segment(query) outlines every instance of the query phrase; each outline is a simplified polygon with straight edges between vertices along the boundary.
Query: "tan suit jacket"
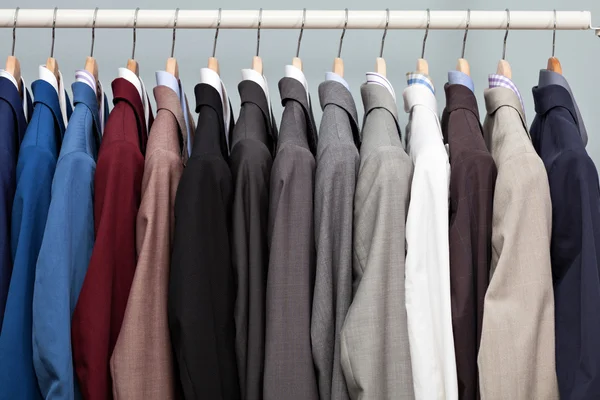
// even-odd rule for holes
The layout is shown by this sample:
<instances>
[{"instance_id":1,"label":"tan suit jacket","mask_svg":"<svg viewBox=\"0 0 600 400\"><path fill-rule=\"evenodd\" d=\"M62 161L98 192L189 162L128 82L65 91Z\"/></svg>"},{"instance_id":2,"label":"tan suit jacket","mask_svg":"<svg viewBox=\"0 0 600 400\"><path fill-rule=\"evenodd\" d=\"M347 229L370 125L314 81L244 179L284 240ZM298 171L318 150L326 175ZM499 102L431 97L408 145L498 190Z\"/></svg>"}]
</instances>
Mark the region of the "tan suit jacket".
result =
<instances>
[{"instance_id":1,"label":"tan suit jacket","mask_svg":"<svg viewBox=\"0 0 600 400\"><path fill-rule=\"evenodd\" d=\"M550 241L552 212L548 180L543 163L534 150L525 123L525 118L518 97L512 90L502 87L485 90L487 114L484 126L484 136L498 169L493 203L492 234L492 256L489 285L485 297L480 348L478 360L481 400L544 400L559 399L555 366L554 307L550 255Z\"/></svg>"},{"instance_id":2,"label":"tan suit jacket","mask_svg":"<svg viewBox=\"0 0 600 400\"><path fill-rule=\"evenodd\" d=\"M114 398L124 400L167 400L175 398L176 380L167 317L167 296L174 223L174 204L176 192L183 169L183 164L187 158L187 147L185 143L186 129L184 117L178 96L173 90L165 86L157 86L154 90L158 112L149 135L142 186L142 199L137 217L136 236L138 260L121 330L110 362ZM190 116L189 121L192 126L194 121Z\"/></svg>"}]
</instances>

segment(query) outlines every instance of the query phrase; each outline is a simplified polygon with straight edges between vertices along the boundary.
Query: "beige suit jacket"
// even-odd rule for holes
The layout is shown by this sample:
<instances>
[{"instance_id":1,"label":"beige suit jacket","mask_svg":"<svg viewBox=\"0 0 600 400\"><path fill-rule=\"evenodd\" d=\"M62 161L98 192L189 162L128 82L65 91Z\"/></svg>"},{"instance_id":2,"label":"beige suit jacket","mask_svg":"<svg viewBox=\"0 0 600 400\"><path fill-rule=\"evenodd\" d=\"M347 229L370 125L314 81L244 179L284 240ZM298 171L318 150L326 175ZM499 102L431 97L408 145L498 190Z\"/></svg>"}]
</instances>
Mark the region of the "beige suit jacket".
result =
<instances>
[{"instance_id":1,"label":"beige suit jacket","mask_svg":"<svg viewBox=\"0 0 600 400\"><path fill-rule=\"evenodd\" d=\"M485 90L487 114L484 126L484 136L498 169L493 204L492 255L489 286L485 297L480 350L478 358L481 400L544 400L559 399L555 366L554 317L554 305L550 259L551 203L547 175L543 163L534 150L526 127L524 115L518 97L512 90L502 87Z\"/></svg>"},{"instance_id":2,"label":"beige suit jacket","mask_svg":"<svg viewBox=\"0 0 600 400\"><path fill-rule=\"evenodd\" d=\"M142 199L137 218L136 236L138 261L121 330L110 362L114 398L120 400L167 400L175 398L176 381L167 317L167 299L171 249L173 237L175 195L187 156L187 148L185 144L186 129L184 117L178 96L173 90L165 86L157 86L154 90L158 110L157 115L149 135L142 186ZM192 126L194 121L190 116L189 121Z\"/></svg>"}]
</instances>

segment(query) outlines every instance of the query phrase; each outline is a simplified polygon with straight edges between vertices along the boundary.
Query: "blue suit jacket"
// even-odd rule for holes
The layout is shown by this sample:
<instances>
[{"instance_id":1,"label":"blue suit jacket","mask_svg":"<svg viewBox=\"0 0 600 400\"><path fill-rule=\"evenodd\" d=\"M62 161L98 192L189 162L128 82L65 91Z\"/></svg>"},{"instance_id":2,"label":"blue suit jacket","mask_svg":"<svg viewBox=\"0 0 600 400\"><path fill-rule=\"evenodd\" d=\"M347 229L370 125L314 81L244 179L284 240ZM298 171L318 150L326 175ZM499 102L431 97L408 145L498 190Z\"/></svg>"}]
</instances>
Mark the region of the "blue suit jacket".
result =
<instances>
[{"instance_id":1,"label":"blue suit jacket","mask_svg":"<svg viewBox=\"0 0 600 400\"><path fill-rule=\"evenodd\" d=\"M41 243L50 201L50 190L58 153L65 128L60 109L58 96L52 85L42 80L36 80L32 85L35 100L33 114L21 145L17 166L17 184L12 213L11 245L14 264L5 311L4 325L0 338L0 399L41 399L32 361L32 303L36 261ZM67 116L71 114L70 102L67 98Z\"/></svg>"},{"instance_id":2,"label":"blue suit jacket","mask_svg":"<svg viewBox=\"0 0 600 400\"><path fill-rule=\"evenodd\" d=\"M32 115L25 116L19 91L9 79L2 77L0 81L0 161L0 208L0 332L1 332L5 306L12 269L12 262L10 242L11 219L12 207L16 185L16 167L19 147L24 135L27 125L27 121ZM28 91L25 87L29 114L32 109L31 99Z\"/></svg>"},{"instance_id":3,"label":"blue suit jacket","mask_svg":"<svg viewBox=\"0 0 600 400\"><path fill-rule=\"evenodd\" d=\"M531 135L534 146L544 163L548 174L553 211L552 220L551 257L555 300L556 364L560 398L565 400L600 399L600 190L597 170L585 149L572 97L564 87L556 85L533 88L536 113L531 129Z\"/></svg>"},{"instance_id":4,"label":"blue suit jacket","mask_svg":"<svg viewBox=\"0 0 600 400\"><path fill-rule=\"evenodd\" d=\"M71 318L86 274L94 243L94 224L93 203L94 175L101 134L96 94L86 83L76 82L72 86L75 108L64 137L52 184L52 195L43 239L37 263L34 289L33 310L33 336L34 364L41 391L45 398L58 399L72 399L80 397L74 374L71 347Z\"/></svg>"}]
</instances>

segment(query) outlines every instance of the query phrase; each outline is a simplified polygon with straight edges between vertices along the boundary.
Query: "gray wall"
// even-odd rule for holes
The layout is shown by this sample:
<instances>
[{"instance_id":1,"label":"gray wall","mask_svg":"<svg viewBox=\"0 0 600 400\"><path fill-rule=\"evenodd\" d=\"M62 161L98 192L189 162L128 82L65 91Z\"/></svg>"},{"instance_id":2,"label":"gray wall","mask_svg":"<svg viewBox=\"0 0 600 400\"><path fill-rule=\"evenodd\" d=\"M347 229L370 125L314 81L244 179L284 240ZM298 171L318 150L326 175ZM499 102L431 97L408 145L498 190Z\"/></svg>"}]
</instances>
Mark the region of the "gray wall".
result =
<instances>
[{"instance_id":1,"label":"gray wall","mask_svg":"<svg viewBox=\"0 0 600 400\"><path fill-rule=\"evenodd\" d=\"M498 2L479 0L433 0L422 2L336 0L332 1L312 0L297 1L267 0L226 0L207 2L184 0L169 1L153 0L56 0L52 2L37 0L1 0L0 8L93 8L97 6L101 8L192 9L259 9L344 9L423 9L428 7L434 10L500 10L506 8L517 10L590 10L594 24L600 25L600 0L549 0L545 1L523 0L505 0ZM588 151L598 165L600 161L600 107L596 97L600 91L600 40L590 31L557 31L556 53L575 94L589 133ZM507 59L512 64L514 80L524 96L528 123L535 115L530 88L537 84L538 69L544 68L551 51L552 31L511 31L508 38ZM222 76L230 94L236 115L239 108L237 85L240 79L240 69L250 67L256 44L256 31L221 30L217 50ZM340 31L328 30L306 30L302 41L301 56L313 98L315 115L318 123L321 113L318 105L317 88L336 55ZM412 70L421 50L423 31L395 31L388 32L384 57L387 63L388 75L397 92L402 126L406 123L401 94L406 85L404 74ZM345 74L361 110L359 89L366 71L372 70L379 50L382 31L347 30L342 54L345 64ZM276 118L282 114L276 82L282 77L284 65L291 62L296 50L298 31L262 30L261 35L261 55L270 87ZM483 117L484 113L482 92L487 85L487 75L495 70L502 51L503 31L470 31L468 39L466 56L470 64ZM212 50L214 30L178 30L176 49L182 79L189 99L193 104L193 88L198 79L198 69L205 65ZM444 103L443 87L448 69L453 69L461 50L463 31L430 31L425 58L429 61L431 75L436 85L440 111ZM99 62L101 81L108 88L119 67L124 66L131 53L132 30L114 29L97 29L95 55ZM136 54L142 77L149 87L155 86L154 71L163 68L171 48L171 31L138 29ZM73 81L75 69L82 68L89 51L91 34L89 29L58 29L56 33L55 56L67 81ZM49 29L18 29L16 52L28 83L37 78L37 66L45 61L50 52L51 35ZM11 51L11 29L0 29L0 55L3 59Z\"/></svg>"}]
</instances>

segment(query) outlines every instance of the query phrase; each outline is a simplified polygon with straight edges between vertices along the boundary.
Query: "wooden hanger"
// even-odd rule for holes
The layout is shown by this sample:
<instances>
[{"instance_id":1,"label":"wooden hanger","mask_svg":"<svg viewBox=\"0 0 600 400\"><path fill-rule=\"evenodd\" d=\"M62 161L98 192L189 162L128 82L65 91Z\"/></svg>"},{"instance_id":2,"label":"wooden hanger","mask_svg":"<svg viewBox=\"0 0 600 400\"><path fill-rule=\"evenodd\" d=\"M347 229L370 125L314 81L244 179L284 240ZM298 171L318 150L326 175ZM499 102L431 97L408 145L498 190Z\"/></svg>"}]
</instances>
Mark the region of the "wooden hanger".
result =
<instances>
[{"instance_id":1,"label":"wooden hanger","mask_svg":"<svg viewBox=\"0 0 600 400\"><path fill-rule=\"evenodd\" d=\"M429 70L428 63L424 57L425 51L426 42L428 35L430 24L430 9L427 9L427 22L426 29L423 41L422 51L421 58L418 59L416 65L416 73L429 76Z\"/></svg>"},{"instance_id":2,"label":"wooden hanger","mask_svg":"<svg viewBox=\"0 0 600 400\"><path fill-rule=\"evenodd\" d=\"M344 64L341 58L341 53L343 41L345 34L348 22L348 10L349 9L345 8L345 21L339 44L338 55L334 60L332 71L341 77L343 77L344 73Z\"/></svg>"},{"instance_id":3,"label":"wooden hanger","mask_svg":"<svg viewBox=\"0 0 600 400\"><path fill-rule=\"evenodd\" d=\"M98 9L96 6L93 17L92 32L92 39L90 55L86 59L85 65L84 69L90 73L94 78L95 82L98 82L99 79L98 64L96 60L93 56L95 39L95 26Z\"/></svg>"},{"instance_id":4,"label":"wooden hanger","mask_svg":"<svg viewBox=\"0 0 600 400\"><path fill-rule=\"evenodd\" d=\"M263 65L261 57L259 56L260 40L260 33L262 18L262 8L260 8L259 11L257 35L257 42L256 55L253 57L252 62L252 69L259 73L261 75L263 75Z\"/></svg>"},{"instance_id":5,"label":"wooden hanger","mask_svg":"<svg viewBox=\"0 0 600 400\"><path fill-rule=\"evenodd\" d=\"M456 70L470 76L470 67L468 61L464 58L466 43L470 22L470 9L467 9L467 19L465 32L463 40L463 44L462 49L461 58L458 59L456 67Z\"/></svg>"},{"instance_id":6,"label":"wooden hanger","mask_svg":"<svg viewBox=\"0 0 600 400\"><path fill-rule=\"evenodd\" d=\"M303 11L302 23L298 40L296 56L292 58L292 65L297 68L301 71L303 70L303 66L302 61L299 57L299 54L301 42L302 39L306 16L306 8L304 8Z\"/></svg>"},{"instance_id":7,"label":"wooden hanger","mask_svg":"<svg viewBox=\"0 0 600 400\"><path fill-rule=\"evenodd\" d=\"M59 67L57 62L55 58L53 57L55 40L55 30L57 11L58 7L55 7L53 16L52 37L51 52L50 56L47 60L45 65L47 69L51 71L56 78L57 82L60 80Z\"/></svg>"},{"instance_id":8,"label":"wooden hanger","mask_svg":"<svg viewBox=\"0 0 600 400\"><path fill-rule=\"evenodd\" d=\"M139 10L139 7L135 9L134 19L133 34L133 41L132 56L127 62L126 68L134 73L139 77L139 65L137 61L135 60L136 38L136 32L137 18Z\"/></svg>"},{"instance_id":9,"label":"wooden hanger","mask_svg":"<svg viewBox=\"0 0 600 400\"><path fill-rule=\"evenodd\" d=\"M499 61L496 74L504 76L512 80L512 70L510 64L506 61L505 57L506 51L506 45L507 37L509 32L510 24L510 11L506 8L507 16L507 23L506 32L504 37L503 50L502 59Z\"/></svg>"},{"instance_id":10,"label":"wooden hanger","mask_svg":"<svg viewBox=\"0 0 600 400\"><path fill-rule=\"evenodd\" d=\"M179 9L178 7L175 12L173 31L173 39L172 43L171 56L167 60L166 66L165 70L179 80L179 69L177 60L174 57L174 52L176 36L176 29Z\"/></svg>"},{"instance_id":11,"label":"wooden hanger","mask_svg":"<svg viewBox=\"0 0 600 400\"><path fill-rule=\"evenodd\" d=\"M13 28L13 35L12 50L11 55L7 58L5 67L5 71L12 75L17 83L18 89L22 94L21 81L21 68L19 60L14 56L15 51L16 37L16 27L18 14L20 7L16 7L14 15Z\"/></svg>"},{"instance_id":12,"label":"wooden hanger","mask_svg":"<svg viewBox=\"0 0 600 400\"><path fill-rule=\"evenodd\" d=\"M557 18L556 14L556 10L554 10L554 27L553 34L552 51L552 55L548 60L547 65L547 69L551 71L555 72L559 74L562 74L562 67L559 60L554 56L555 52L556 25L557 23L556 18Z\"/></svg>"},{"instance_id":13,"label":"wooden hanger","mask_svg":"<svg viewBox=\"0 0 600 400\"><path fill-rule=\"evenodd\" d=\"M386 76L386 63L383 57L383 51L389 23L389 7L386 10L386 22L381 42L380 55L376 58L375 67L375 72L383 76Z\"/></svg>"}]
</instances>

